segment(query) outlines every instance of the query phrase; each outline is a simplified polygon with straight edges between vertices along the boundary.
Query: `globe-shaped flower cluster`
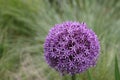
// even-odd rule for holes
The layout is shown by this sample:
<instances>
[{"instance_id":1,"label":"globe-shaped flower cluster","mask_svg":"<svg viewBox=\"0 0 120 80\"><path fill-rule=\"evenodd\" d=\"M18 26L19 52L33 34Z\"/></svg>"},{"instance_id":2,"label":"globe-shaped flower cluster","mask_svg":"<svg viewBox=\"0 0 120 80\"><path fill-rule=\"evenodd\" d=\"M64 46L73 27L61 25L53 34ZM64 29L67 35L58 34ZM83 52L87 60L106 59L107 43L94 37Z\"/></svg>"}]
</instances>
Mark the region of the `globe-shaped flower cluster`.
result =
<instances>
[{"instance_id":1,"label":"globe-shaped flower cluster","mask_svg":"<svg viewBox=\"0 0 120 80\"><path fill-rule=\"evenodd\" d=\"M77 22L68 21L60 24L56 24L49 32L48 36L46 38L44 45L44 52L45 58L48 64L53 68L63 74L71 74L73 75L77 73L80 73L87 70L88 68L96 65L97 59L99 55L100 47L98 39L95 33L90 29L89 29L85 23L81 23Z\"/></svg>"}]
</instances>

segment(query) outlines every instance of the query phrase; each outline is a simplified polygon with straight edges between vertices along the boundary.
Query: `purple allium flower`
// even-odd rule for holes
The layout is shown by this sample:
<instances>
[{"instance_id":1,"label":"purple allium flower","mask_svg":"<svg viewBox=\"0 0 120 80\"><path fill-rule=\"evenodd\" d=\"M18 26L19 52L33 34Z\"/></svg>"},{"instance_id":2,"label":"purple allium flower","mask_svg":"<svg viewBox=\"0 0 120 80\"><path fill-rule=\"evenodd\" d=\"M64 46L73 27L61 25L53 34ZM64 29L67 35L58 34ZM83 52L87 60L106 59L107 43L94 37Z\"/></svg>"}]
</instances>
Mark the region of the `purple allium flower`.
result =
<instances>
[{"instance_id":1,"label":"purple allium flower","mask_svg":"<svg viewBox=\"0 0 120 80\"><path fill-rule=\"evenodd\" d=\"M99 55L100 49L100 45L97 37L95 33L90 29L89 29L85 23L82 23L69 21L68 22L64 22L60 24L56 24L50 31L47 37L46 38L44 45L44 48L45 58L48 64L56 70L63 74L72 74L80 73L87 70L88 68L96 65L97 59Z\"/></svg>"}]
</instances>

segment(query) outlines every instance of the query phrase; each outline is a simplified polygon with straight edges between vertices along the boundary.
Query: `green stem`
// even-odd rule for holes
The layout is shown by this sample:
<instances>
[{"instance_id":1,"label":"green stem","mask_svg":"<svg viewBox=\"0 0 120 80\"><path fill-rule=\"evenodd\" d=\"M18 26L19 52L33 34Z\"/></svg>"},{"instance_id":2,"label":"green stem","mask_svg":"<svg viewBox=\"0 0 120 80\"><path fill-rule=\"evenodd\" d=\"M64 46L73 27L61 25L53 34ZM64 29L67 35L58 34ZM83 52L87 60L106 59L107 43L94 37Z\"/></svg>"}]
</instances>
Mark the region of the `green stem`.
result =
<instances>
[{"instance_id":1,"label":"green stem","mask_svg":"<svg viewBox=\"0 0 120 80\"><path fill-rule=\"evenodd\" d=\"M90 74L90 73L89 69L87 72L88 80L92 80L92 78Z\"/></svg>"},{"instance_id":2,"label":"green stem","mask_svg":"<svg viewBox=\"0 0 120 80\"><path fill-rule=\"evenodd\" d=\"M71 78L71 80L75 80L76 76L75 78L75 75L72 75Z\"/></svg>"}]
</instances>

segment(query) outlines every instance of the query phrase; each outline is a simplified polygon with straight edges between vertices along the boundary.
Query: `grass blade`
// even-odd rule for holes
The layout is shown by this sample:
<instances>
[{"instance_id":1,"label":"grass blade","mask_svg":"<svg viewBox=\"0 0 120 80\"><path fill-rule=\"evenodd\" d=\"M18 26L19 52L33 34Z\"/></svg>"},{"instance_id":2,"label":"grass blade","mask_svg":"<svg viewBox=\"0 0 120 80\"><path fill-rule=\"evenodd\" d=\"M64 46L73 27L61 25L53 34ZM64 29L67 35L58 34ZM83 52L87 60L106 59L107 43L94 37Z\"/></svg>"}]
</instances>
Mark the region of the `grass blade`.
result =
<instances>
[{"instance_id":1,"label":"grass blade","mask_svg":"<svg viewBox=\"0 0 120 80\"><path fill-rule=\"evenodd\" d=\"M115 80L120 80L120 74L118 64L117 56L115 56Z\"/></svg>"}]
</instances>

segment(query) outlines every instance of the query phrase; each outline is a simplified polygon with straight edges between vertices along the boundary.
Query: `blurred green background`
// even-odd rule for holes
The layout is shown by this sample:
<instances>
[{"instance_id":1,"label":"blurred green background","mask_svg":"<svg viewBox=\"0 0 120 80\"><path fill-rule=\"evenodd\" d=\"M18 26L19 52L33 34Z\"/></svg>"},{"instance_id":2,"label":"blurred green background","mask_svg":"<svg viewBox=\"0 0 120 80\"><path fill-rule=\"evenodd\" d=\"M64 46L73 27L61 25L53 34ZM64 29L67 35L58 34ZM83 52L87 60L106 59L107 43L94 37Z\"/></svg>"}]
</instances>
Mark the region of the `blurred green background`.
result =
<instances>
[{"instance_id":1,"label":"blurred green background","mask_svg":"<svg viewBox=\"0 0 120 80\"><path fill-rule=\"evenodd\" d=\"M46 63L44 59L43 46L44 40L49 30L54 24L63 22L64 21L75 21L86 22L89 27L93 29L98 36L101 46L101 51L99 59L97 64L96 67L92 68L89 70L93 80L115 80L114 75L114 58L115 54L117 55L118 59L118 63L120 64L120 14L120 0L0 0L0 80L70 80L70 76L66 75L65 77L59 75L59 73L49 67ZM87 72L83 72L85 73L77 74L76 79L77 80L88 80L87 77Z\"/></svg>"}]
</instances>

